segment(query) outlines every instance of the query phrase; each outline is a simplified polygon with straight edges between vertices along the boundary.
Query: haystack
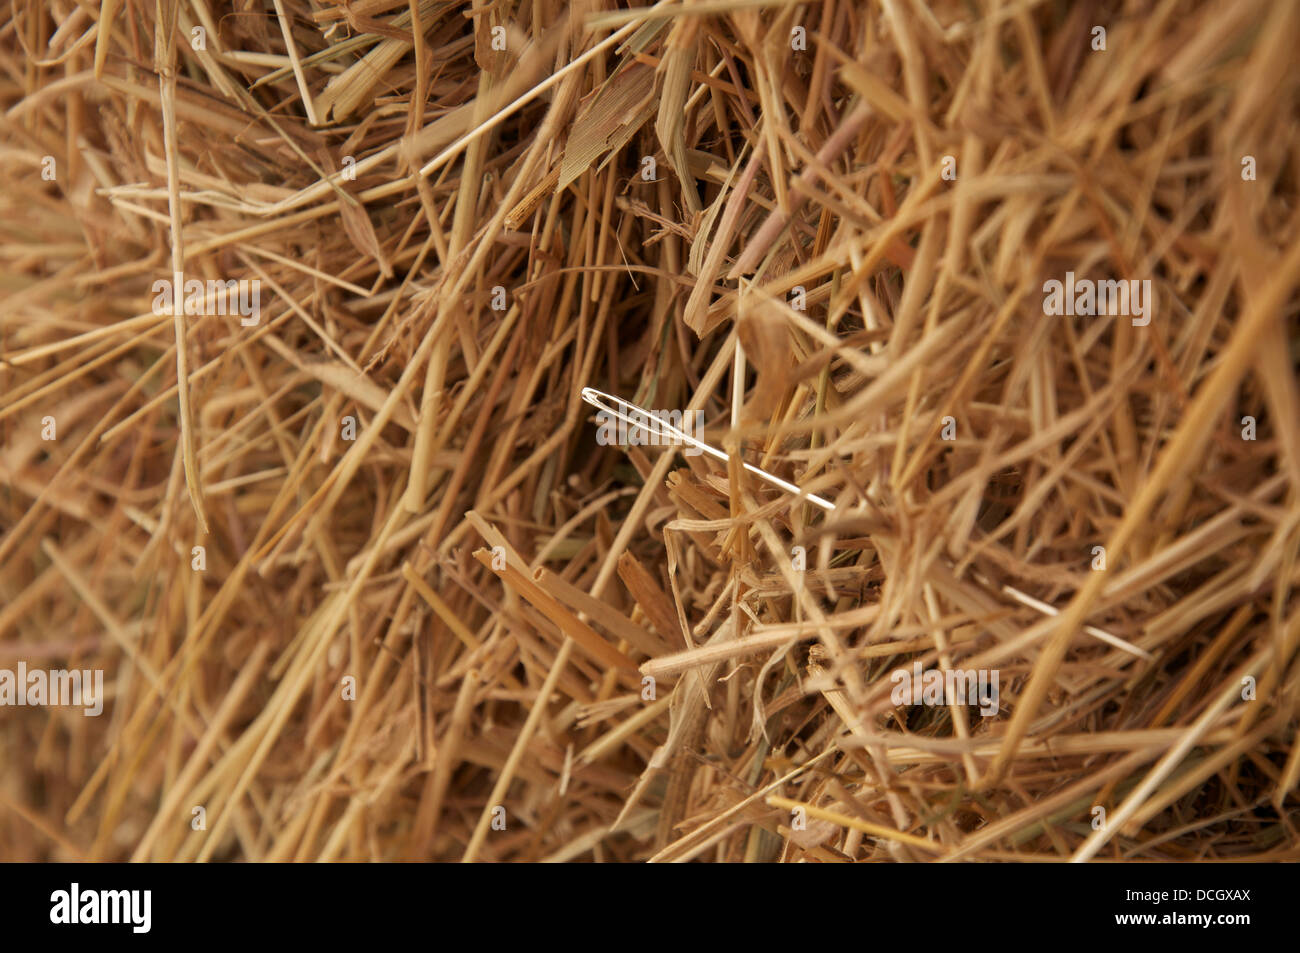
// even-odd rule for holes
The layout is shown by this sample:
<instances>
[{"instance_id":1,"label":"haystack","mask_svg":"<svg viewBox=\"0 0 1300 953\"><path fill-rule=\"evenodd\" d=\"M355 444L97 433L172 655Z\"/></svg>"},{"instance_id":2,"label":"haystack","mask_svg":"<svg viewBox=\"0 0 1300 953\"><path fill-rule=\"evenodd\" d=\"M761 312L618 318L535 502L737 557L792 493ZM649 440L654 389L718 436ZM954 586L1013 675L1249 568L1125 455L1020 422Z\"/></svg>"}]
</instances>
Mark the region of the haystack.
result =
<instances>
[{"instance_id":1,"label":"haystack","mask_svg":"<svg viewBox=\"0 0 1300 953\"><path fill-rule=\"evenodd\" d=\"M286 0L17 0L1 28L0 669L103 672L103 713L62 697L0 709L0 856L7 860L982 861L1300 860L1300 598L1300 356L1297 122L1300 7L1289 0L1058 3L730 0L657 4ZM653 415L699 411L707 447L600 442L589 386Z\"/></svg>"}]
</instances>

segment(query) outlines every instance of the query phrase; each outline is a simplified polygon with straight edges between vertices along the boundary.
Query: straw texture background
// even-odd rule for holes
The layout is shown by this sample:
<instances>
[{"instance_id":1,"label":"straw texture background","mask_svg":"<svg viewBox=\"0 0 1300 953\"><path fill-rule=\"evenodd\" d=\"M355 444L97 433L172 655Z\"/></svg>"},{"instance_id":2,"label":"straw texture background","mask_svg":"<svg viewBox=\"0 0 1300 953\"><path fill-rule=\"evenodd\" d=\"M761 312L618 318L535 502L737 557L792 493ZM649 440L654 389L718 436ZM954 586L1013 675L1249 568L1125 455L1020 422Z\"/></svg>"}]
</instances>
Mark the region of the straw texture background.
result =
<instances>
[{"instance_id":1,"label":"straw texture background","mask_svg":"<svg viewBox=\"0 0 1300 953\"><path fill-rule=\"evenodd\" d=\"M0 707L0 857L7 860L980 861L1300 859L1300 599L1300 391L1297 4L1287 1L1121 3L711 0L629 8L598 2L15 0L0 28L0 667L102 669L104 714L54 706ZM660 447L599 445L586 385L654 409L703 411L706 441L731 453L730 465ZM917 664L1000 674L996 715L962 704L896 705L891 674ZM1046 313L1044 283L1075 279L1149 281L1148 316ZM258 281L260 310L245 316L222 291L183 315L158 306L156 282L178 273L207 282ZM746 473L742 459L834 502L827 513Z\"/></svg>"}]
</instances>

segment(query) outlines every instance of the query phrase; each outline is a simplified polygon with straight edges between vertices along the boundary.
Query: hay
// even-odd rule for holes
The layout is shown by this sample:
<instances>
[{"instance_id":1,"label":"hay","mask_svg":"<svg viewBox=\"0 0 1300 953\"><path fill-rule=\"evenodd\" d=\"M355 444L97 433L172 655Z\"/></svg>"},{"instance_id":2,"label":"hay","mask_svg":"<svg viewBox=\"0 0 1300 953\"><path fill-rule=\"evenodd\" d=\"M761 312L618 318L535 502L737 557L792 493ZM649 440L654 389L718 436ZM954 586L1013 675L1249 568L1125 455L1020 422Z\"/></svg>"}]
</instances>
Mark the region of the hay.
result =
<instances>
[{"instance_id":1,"label":"hay","mask_svg":"<svg viewBox=\"0 0 1300 953\"><path fill-rule=\"evenodd\" d=\"M0 710L0 855L7 859L641 861L1298 859L1300 544L1297 83L1300 8L1287 0L1098 4L725 1L626 9L592 3L71 2L18 0L0 38L4 158L0 392L0 665L104 671L105 713L38 705ZM585 386L652 410L703 411L705 440L729 458L597 443ZM999 675L993 714L946 694L935 704L898 704L898 675L938 668ZM833 502L831 513L755 477L744 462ZM1109 288L1103 313L1069 291L1122 280ZM202 283L192 297L154 283L178 273Z\"/></svg>"}]
</instances>

